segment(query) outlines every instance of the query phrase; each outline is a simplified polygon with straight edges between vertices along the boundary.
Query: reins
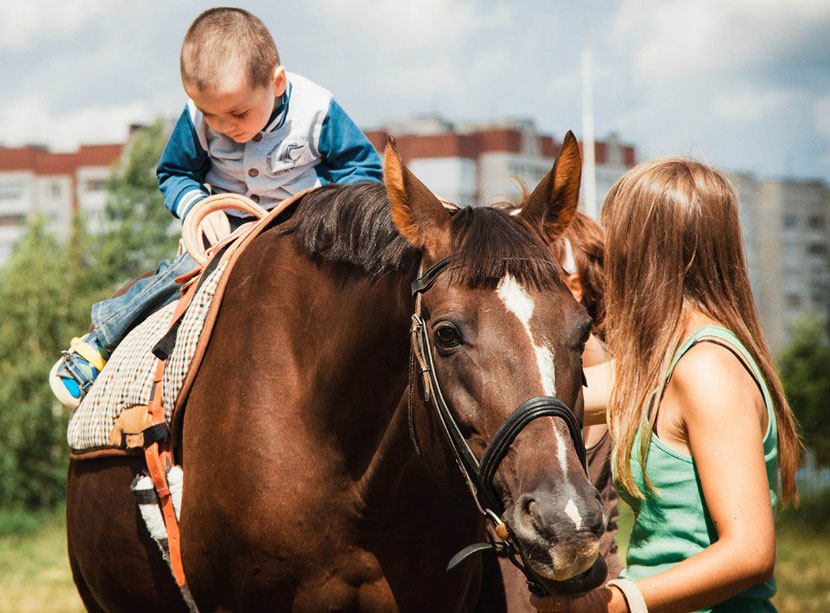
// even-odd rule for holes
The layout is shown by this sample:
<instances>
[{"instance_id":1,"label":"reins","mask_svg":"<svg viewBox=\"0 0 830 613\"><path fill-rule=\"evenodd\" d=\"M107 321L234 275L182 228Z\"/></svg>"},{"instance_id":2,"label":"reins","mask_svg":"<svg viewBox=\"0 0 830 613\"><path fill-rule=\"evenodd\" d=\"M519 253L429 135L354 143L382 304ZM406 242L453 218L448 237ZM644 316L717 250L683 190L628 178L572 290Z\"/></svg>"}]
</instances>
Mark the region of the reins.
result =
<instances>
[{"instance_id":1,"label":"reins","mask_svg":"<svg viewBox=\"0 0 830 613\"><path fill-rule=\"evenodd\" d=\"M421 274L422 266L419 270L419 276L411 285L411 292L415 297L415 310L410 331L413 361L409 376L408 419L410 435L417 453L421 453L415 430L413 412L416 364L421 377L425 403L433 406L458 466L479 511L493 526L500 541L473 544L461 550L449 562L447 571L452 570L470 556L480 551L491 550L501 557L505 557L525 574L530 592L543 596L549 593L526 563L520 549L516 547L502 518L504 508L493 484L496 471L517 436L532 421L541 417L557 417L565 421L582 465L586 469L586 454L580 427L572 411L558 398L551 396L538 396L527 400L511 413L495 434L479 462L468 445L446 401L437 378L427 326L421 315L423 293L429 290L451 261L449 257L443 259Z\"/></svg>"}]
</instances>

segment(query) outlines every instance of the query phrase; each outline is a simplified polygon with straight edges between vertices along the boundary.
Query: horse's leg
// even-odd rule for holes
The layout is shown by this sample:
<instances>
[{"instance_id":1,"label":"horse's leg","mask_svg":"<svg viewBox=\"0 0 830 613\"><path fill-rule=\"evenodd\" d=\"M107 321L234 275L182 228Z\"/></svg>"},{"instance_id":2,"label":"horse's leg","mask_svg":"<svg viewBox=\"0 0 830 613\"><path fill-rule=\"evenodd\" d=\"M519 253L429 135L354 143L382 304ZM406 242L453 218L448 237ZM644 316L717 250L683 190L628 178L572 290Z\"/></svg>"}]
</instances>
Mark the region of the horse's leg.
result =
<instances>
[{"instance_id":1,"label":"horse's leg","mask_svg":"<svg viewBox=\"0 0 830 613\"><path fill-rule=\"evenodd\" d=\"M73 578L86 607L91 611L187 611L186 606L158 547L149 536L129 487L133 478L143 467L143 457L70 461L67 484L67 542Z\"/></svg>"},{"instance_id":2,"label":"horse's leg","mask_svg":"<svg viewBox=\"0 0 830 613\"><path fill-rule=\"evenodd\" d=\"M83 574L78 564L71 545L68 548L68 555L74 583L85 608L90 613L105 613L105 610L99 606L89 588L84 581Z\"/></svg>"}]
</instances>

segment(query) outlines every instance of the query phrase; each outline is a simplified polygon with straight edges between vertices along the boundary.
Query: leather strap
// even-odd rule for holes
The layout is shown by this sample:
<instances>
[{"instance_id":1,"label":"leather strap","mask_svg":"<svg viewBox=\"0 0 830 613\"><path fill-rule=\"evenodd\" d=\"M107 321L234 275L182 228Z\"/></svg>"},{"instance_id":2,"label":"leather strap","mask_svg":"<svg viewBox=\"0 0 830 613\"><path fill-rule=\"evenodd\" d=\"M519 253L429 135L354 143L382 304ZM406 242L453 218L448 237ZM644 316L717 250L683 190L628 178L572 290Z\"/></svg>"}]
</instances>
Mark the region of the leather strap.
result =
<instances>
[{"instance_id":1,"label":"leather strap","mask_svg":"<svg viewBox=\"0 0 830 613\"><path fill-rule=\"evenodd\" d=\"M197 263L203 266L209 261L209 257L204 248L201 225L204 218L214 212L229 209L238 210L260 219L267 217L269 212L244 195L229 193L221 193L200 200L194 204L188 212L183 222L182 237L185 248Z\"/></svg>"},{"instance_id":2,"label":"leather strap","mask_svg":"<svg viewBox=\"0 0 830 613\"><path fill-rule=\"evenodd\" d=\"M565 421L578 456L584 470L586 466L586 453L579 425L574 415L562 401L555 397L542 396L529 399L520 405L505 421L496 433L482 456L479 472L479 488L490 500L491 507L500 515L504 512L503 505L494 491L492 483L499 465L517 436L530 422L538 418L547 416L556 417Z\"/></svg>"},{"instance_id":3,"label":"leather strap","mask_svg":"<svg viewBox=\"0 0 830 613\"><path fill-rule=\"evenodd\" d=\"M431 267L414 281L411 283L411 292L413 296L427 291L434 283L439 275L449 264L451 259L448 257L443 259Z\"/></svg>"},{"instance_id":4,"label":"leather strap","mask_svg":"<svg viewBox=\"0 0 830 613\"><path fill-rule=\"evenodd\" d=\"M150 475L157 493L168 537L169 556L171 571L178 586L184 592L186 588L186 580L181 557L181 547L179 526L167 479L167 472L175 465L169 437L165 435L164 439L145 442L145 457ZM166 423L163 405L163 392L162 385L166 360L158 359L155 372L150 400L147 407L150 417L151 429ZM191 284L176 305L172 320L177 322L191 301L196 292L197 284Z\"/></svg>"}]
</instances>

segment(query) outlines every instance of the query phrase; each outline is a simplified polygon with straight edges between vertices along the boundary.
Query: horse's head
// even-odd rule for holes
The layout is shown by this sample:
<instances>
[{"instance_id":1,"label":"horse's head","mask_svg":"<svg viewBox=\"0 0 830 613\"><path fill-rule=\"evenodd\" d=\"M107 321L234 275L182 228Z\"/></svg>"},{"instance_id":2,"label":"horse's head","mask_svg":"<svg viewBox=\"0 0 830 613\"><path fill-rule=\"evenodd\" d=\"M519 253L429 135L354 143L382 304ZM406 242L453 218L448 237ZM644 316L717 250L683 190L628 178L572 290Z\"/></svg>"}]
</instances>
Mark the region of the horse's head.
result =
<instances>
[{"instance_id":1,"label":"horse's head","mask_svg":"<svg viewBox=\"0 0 830 613\"><path fill-rule=\"evenodd\" d=\"M560 280L561 272L547 247L566 228L577 207L581 162L577 141L569 131L554 167L514 214L490 208L464 208L452 214L403 164L393 143L386 149L385 178L394 223L407 241L421 252L424 271L448 257L447 267L434 278L434 284L422 294L421 313L430 346L435 375L444 399L472 453L478 462L502 426L520 405L532 397L559 398L581 420L583 407L581 389L581 353L590 331L590 319ZM527 564L543 579L571 584L555 591L570 592L588 590L604 579L604 572L588 572L595 564L605 523L599 494L586 477L577 448L582 442L562 418L546 416L528 422L498 461L492 482L496 508Z\"/></svg>"}]
</instances>

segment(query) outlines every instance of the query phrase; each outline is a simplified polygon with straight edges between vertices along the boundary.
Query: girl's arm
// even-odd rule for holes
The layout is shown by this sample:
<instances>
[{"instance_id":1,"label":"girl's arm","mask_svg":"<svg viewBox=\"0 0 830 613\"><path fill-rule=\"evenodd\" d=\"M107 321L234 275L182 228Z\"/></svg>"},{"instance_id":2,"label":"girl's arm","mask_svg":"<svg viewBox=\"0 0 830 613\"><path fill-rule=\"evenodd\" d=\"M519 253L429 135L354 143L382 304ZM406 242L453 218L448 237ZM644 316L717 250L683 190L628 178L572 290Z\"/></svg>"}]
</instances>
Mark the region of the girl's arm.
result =
<instances>
[{"instance_id":1,"label":"girl's arm","mask_svg":"<svg viewBox=\"0 0 830 613\"><path fill-rule=\"evenodd\" d=\"M770 578L774 569L775 549L774 524L764 458L762 425L760 417L765 411L757 385L738 361L727 349L707 342L690 350L679 363L673 375L663 406L671 393L673 402L678 404L692 454L697 466L705 500L718 535L717 542L668 570L637 582L650 611L687 611L710 607ZM548 609L553 610L627 612L627 607L618 589L605 587L572 602L570 608ZM544 599L533 601L543 612L548 604Z\"/></svg>"},{"instance_id":2,"label":"girl's arm","mask_svg":"<svg viewBox=\"0 0 830 613\"><path fill-rule=\"evenodd\" d=\"M606 424L606 409L613 384L613 360L590 367L584 368L587 387L583 387L584 407L584 425Z\"/></svg>"}]
</instances>

